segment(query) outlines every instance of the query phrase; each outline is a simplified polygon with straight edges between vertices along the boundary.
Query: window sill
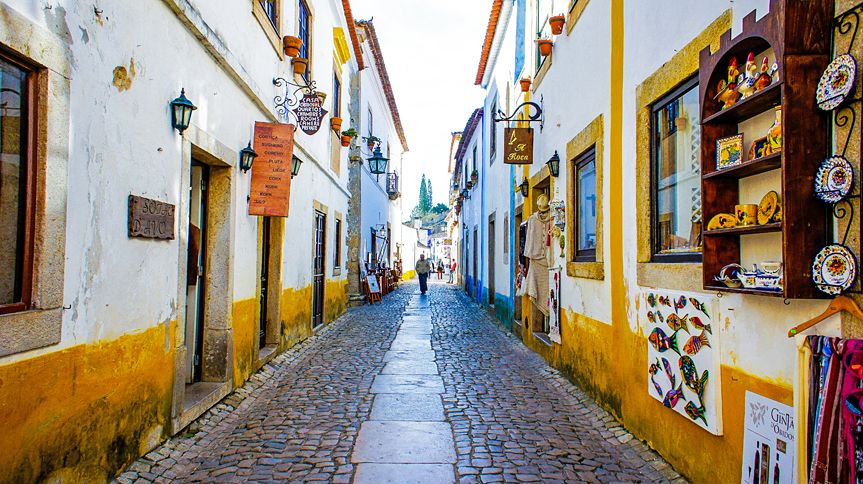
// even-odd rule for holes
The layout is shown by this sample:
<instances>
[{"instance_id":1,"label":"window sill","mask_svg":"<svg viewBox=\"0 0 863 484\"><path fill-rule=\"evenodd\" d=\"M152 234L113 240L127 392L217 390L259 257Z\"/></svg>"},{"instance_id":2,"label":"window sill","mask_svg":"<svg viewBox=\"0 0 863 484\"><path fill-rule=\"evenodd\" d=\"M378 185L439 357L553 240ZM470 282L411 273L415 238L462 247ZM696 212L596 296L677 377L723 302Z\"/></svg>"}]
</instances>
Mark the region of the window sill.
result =
<instances>
[{"instance_id":1,"label":"window sill","mask_svg":"<svg viewBox=\"0 0 863 484\"><path fill-rule=\"evenodd\" d=\"M279 34L273 26L269 18L258 1L254 0L252 2L252 13L262 28L267 38L280 60L284 60L284 53L282 49L282 42Z\"/></svg>"},{"instance_id":2,"label":"window sill","mask_svg":"<svg viewBox=\"0 0 863 484\"><path fill-rule=\"evenodd\" d=\"M61 336L62 308L46 310L33 310L0 315L0 357L53 345L60 342Z\"/></svg>"},{"instance_id":3,"label":"window sill","mask_svg":"<svg viewBox=\"0 0 863 484\"><path fill-rule=\"evenodd\" d=\"M566 266L566 272L568 276L589 279L600 280L604 280L604 264L601 260L597 262L568 262Z\"/></svg>"},{"instance_id":4,"label":"window sill","mask_svg":"<svg viewBox=\"0 0 863 484\"><path fill-rule=\"evenodd\" d=\"M553 55L553 51L545 60L535 74L534 79L532 86L532 92L535 92L539 87L542 81L552 65L554 53Z\"/></svg>"},{"instance_id":5,"label":"window sill","mask_svg":"<svg viewBox=\"0 0 863 484\"><path fill-rule=\"evenodd\" d=\"M579 0L577 4L568 12L566 23L567 35L569 35L580 18L587 5L589 2L589 0Z\"/></svg>"},{"instance_id":6,"label":"window sill","mask_svg":"<svg viewBox=\"0 0 863 484\"><path fill-rule=\"evenodd\" d=\"M637 273L638 284L642 286L666 289L686 291L699 291L703 289L702 274L702 263L659 263L647 262L638 264Z\"/></svg>"}]
</instances>

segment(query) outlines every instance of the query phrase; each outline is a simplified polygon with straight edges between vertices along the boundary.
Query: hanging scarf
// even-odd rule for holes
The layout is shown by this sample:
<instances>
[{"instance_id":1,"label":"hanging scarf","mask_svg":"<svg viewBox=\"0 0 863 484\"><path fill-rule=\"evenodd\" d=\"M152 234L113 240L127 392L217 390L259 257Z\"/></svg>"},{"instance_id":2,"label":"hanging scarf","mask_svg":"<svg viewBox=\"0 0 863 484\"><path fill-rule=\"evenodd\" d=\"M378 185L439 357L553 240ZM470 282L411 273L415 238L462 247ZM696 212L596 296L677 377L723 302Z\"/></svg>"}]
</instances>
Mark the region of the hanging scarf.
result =
<instances>
[{"instance_id":1,"label":"hanging scarf","mask_svg":"<svg viewBox=\"0 0 863 484\"><path fill-rule=\"evenodd\" d=\"M843 454L845 466L845 473L849 478L849 482L856 484L863 481L863 447L860 442L863 438L863 390L860 388L863 377L863 340L845 340L841 351L844 374L842 385L842 426Z\"/></svg>"},{"instance_id":2,"label":"hanging scarf","mask_svg":"<svg viewBox=\"0 0 863 484\"><path fill-rule=\"evenodd\" d=\"M813 449L812 464L810 470L809 482L816 484L839 483L842 475L841 471L842 461L840 454L840 414L840 409L844 404L841 388L843 373L843 366L840 359L833 356L840 352L837 346L839 338L828 338L824 337L818 355L822 358L821 384L818 399L818 408L813 439ZM813 351L813 358L817 354Z\"/></svg>"}]
</instances>

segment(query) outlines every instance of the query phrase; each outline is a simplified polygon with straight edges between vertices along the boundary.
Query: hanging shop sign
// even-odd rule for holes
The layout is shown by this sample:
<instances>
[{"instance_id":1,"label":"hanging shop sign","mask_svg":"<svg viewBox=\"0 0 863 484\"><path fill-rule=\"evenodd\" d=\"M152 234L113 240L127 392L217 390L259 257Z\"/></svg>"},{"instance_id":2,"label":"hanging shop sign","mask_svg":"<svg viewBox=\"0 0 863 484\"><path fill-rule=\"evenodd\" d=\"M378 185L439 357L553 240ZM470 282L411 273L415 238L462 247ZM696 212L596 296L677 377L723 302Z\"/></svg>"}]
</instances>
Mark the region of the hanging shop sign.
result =
<instances>
[{"instance_id":1,"label":"hanging shop sign","mask_svg":"<svg viewBox=\"0 0 863 484\"><path fill-rule=\"evenodd\" d=\"M752 484L786 483L796 482L794 477L796 464L795 423L794 408L754 393L747 391L745 401L744 443L742 461L741 483Z\"/></svg>"},{"instance_id":2,"label":"hanging shop sign","mask_svg":"<svg viewBox=\"0 0 863 484\"><path fill-rule=\"evenodd\" d=\"M128 237L135 237L173 240L175 236L174 227L175 205L168 203L130 194L128 205Z\"/></svg>"},{"instance_id":3,"label":"hanging shop sign","mask_svg":"<svg viewBox=\"0 0 863 484\"><path fill-rule=\"evenodd\" d=\"M509 164L532 164L533 160L533 128L505 128L504 133L505 137L504 150L504 163Z\"/></svg>"},{"instance_id":4,"label":"hanging shop sign","mask_svg":"<svg viewBox=\"0 0 863 484\"><path fill-rule=\"evenodd\" d=\"M313 135L320 129L323 119L327 112L322 106L321 99L317 94L311 93L304 95L299 101L298 105L293 111L298 119L298 126L306 135Z\"/></svg>"},{"instance_id":5,"label":"hanging shop sign","mask_svg":"<svg viewBox=\"0 0 863 484\"><path fill-rule=\"evenodd\" d=\"M254 150L258 153L258 157L253 164L249 200L249 215L288 217L291 183L291 167L293 150L295 126L291 124L271 123L256 122L254 133Z\"/></svg>"}]
</instances>

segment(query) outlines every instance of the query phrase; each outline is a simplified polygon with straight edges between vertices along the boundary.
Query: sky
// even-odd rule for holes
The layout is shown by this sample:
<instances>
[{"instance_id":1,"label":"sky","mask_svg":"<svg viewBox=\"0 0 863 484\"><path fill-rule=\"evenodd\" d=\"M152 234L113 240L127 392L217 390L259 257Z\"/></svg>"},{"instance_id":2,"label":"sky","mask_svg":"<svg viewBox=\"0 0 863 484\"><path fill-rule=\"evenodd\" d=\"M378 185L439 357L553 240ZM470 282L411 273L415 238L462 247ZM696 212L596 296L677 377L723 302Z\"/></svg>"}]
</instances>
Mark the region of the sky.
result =
<instances>
[{"instance_id":1,"label":"sky","mask_svg":"<svg viewBox=\"0 0 863 484\"><path fill-rule=\"evenodd\" d=\"M493 0L350 0L355 20L373 20L396 100L409 149L406 155L401 178L404 216L417 204L420 178L424 174L432 180L433 202L448 204L449 178L447 167L452 132L462 130L473 110L481 106L484 96L480 87L474 85L481 49Z\"/></svg>"}]
</instances>

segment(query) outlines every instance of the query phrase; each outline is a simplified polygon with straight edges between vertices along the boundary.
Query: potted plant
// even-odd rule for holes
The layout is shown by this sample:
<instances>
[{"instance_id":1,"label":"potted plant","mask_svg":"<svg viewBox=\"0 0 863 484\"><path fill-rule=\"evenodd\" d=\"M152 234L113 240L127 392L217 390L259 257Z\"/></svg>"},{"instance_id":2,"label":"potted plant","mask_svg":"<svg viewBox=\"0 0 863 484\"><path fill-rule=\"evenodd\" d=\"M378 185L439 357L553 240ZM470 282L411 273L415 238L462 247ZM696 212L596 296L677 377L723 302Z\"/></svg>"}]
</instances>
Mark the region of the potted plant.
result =
<instances>
[{"instance_id":1,"label":"potted plant","mask_svg":"<svg viewBox=\"0 0 863 484\"><path fill-rule=\"evenodd\" d=\"M466 188L471 189L473 186L473 182L470 180L468 180L465 184Z\"/></svg>"},{"instance_id":2,"label":"potted plant","mask_svg":"<svg viewBox=\"0 0 863 484\"><path fill-rule=\"evenodd\" d=\"M521 78L519 81L522 93L523 92L528 92L530 88L531 82L531 81L530 77L524 77L526 78Z\"/></svg>"},{"instance_id":3,"label":"potted plant","mask_svg":"<svg viewBox=\"0 0 863 484\"><path fill-rule=\"evenodd\" d=\"M540 38L535 41L539 48L540 54L541 56L546 57L550 55L552 51L553 43L551 39L544 38Z\"/></svg>"},{"instance_id":4,"label":"potted plant","mask_svg":"<svg viewBox=\"0 0 863 484\"><path fill-rule=\"evenodd\" d=\"M335 116L331 117L331 128L337 133L339 132L342 125L343 120L339 117Z\"/></svg>"},{"instance_id":5,"label":"potted plant","mask_svg":"<svg viewBox=\"0 0 863 484\"><path fill-rule=\"evenodd\" d=\"M302 45L302 39L298 37L292 36L283 36L283 49L286 56L294 58L298 56L300 49Z\"/></svg>"},{"instance_id":6,"label":"potted plant","mask_svg":"<svg viewBox=\"0 0 863 484\"><path fill-rule=\"evenodd\" d=\"M476 185L478 181L478 170L474 169L471 174L470 179L473 185Z\"/></svg>"},{"instance_id":7,"label":"potted plant","mask_svg":"<svg viewBox=\"0 0 863 484\"><path fill-rule=\"evenodd\" d=\"M556 15L549 18L549 23L553 35L559 35L562 33L565 22L565 16L561 14L562 15Z\"/></svg>"},{"instance_id":8,"label":"potted plant","mask_svg":"<svg viewBox=\"0 0 863 484\"><path fill-rule=\"evenodd\" d=\"M292 60L293 72L296 75L304 75L306 72L308 64L308 59L304 58L296 57Z\"/></svg>"},{"instance_id":9,"label":"potted plant","mask_svg":"<svg viewBox=\"0 0 863 484\"><path fill-rule=\"evenodd\" d=\"M357 131L353 128L341 132L341 145L344 147L349 147L351 140L357 136Z\"/></svg>"},{"instance_id":10,"label":"potted plant","mask_svg":"<svg viewBox=\"0 0 863 484\"><path fill-rule=\"evenodd\" d=\"M376 144L380 142L380 139L374 136L369 136L366 141L367 141L367 145L369 149L369 150L373 150Z\"/></svg>"}]
</instances>

